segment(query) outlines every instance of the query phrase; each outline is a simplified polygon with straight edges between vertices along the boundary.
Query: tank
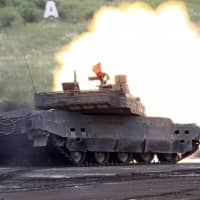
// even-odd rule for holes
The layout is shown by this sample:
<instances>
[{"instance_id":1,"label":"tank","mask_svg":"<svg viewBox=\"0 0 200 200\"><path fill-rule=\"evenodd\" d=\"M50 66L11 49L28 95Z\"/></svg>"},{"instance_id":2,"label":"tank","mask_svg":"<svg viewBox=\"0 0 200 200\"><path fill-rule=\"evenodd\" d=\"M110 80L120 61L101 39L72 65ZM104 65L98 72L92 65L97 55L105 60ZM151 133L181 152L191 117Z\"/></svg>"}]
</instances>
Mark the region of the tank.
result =
<instances>
[{"instance_id":1,"label":"tank","mask_svg":"<svg viewBox=\"0 0 200 200\"><path fill-rule=\"evenodd\" d=\"M108 75L104 73L99 73L94 77L90 77L89 80L99 80L100 84L97 90L81 90L75 76L74 82L63 83L63 92L47 92L35 94L35 106L36 110L29 112L2 113L0 116L0 134L5 136L10 135L25 135L34 148L38 148L42 147L46 148L50 146L61 154L67 163L79 166L102 165L128 165L136 163L144 163L148 164L154 162L156 156L159 163L175 163L188 156L199 149L200 129L196 124L180 124L174 123L171 119L160 117L149 117L145 115L145 108L139 98L130 94L125 75L116 75L114 84L107 84Z\"/></svg>"}]
</instances>

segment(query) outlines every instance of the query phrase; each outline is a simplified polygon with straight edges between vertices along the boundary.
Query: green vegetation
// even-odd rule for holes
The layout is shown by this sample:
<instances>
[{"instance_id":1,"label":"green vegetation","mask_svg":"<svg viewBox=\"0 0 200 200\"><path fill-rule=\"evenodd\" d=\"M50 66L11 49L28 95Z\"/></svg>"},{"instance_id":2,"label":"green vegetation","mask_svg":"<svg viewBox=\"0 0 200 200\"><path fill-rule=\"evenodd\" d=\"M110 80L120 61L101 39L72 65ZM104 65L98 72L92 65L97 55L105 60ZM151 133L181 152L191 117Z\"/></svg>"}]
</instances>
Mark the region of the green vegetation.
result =
<instances>
[{"instance_id":1,"label":"green vegetation","mask_svg":"<svg viewBox=\"0 0 200 200\"><path fill-rule=\"evenodd\" d=\"M85 30L88 23L96 10L103 5L116 5L123 1L121 0L101 0L97 1L91 0L58 0L56 1L60 16L60 20L48 21L43 21L42 16L44 7L46 0L0 0L0 90L1 94L0 101L5 99L16 100L28 105L32 105L33 99L33 90L31 81L28 70L29 67L37 90L38 91L50 91L52 86L52 73L56 65L54 58L54 54L70 41L75 36ZM185 0L189 8L192 19L199 21L200 19L200 0ZM165 0L145 0L154 7ZM135 2L130 0L128 2Z\"/></svg>"},{"instance_id":2,"label":"green vegetation","mask_svg":"<svg viewBox=\"0 0 200 200\"><path fill-rule=\"evenodd\" d=\"M3 8L0 8L0 28L5 28L11 26L17 18L18 17L18 13L16 11L13 7L7 7Z\"/></svg>"}]
</instances>

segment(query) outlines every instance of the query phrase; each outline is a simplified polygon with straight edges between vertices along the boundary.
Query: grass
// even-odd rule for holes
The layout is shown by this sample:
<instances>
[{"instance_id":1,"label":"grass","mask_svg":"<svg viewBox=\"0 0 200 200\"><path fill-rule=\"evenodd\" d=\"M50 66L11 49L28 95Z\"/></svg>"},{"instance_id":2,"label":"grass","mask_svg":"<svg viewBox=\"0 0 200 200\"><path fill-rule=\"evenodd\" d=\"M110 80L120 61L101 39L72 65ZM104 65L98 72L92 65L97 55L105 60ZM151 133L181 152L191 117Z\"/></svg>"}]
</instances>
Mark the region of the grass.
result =
<instances>
[{"instance_id":1,"label":"grass","mask_svg":"<svg viewBox=\"0 0 200 200\"><path fill-rule=\"evenodd\" d=\"M38 92L45 91L50 91L52 86L52 73L56 65L54 58L54 54L71 40L76 35L84 31L88 23L87 17L85 13L92 13L103 5L116 5L123 0L101 0L97 1L91 0L73 0L75 6L71 10L68 10L68 14L75 20L71 20L48 22L42 21L38 23L25 24L18 22L10 28L0 30L0 93L1 91L0 101L7 99L14 100L33 106L33 94L34 92L28 70L29 65L34 82L34 84ZM200 21L200 0L185 0L189 8L192 20ZM164 0L145 0L154 7ZM127 2L135 2L130 0Z\"/></svg>"},{"instance_id":2,"label":"grass","mask_svg":"<svg viewBox=\"0 0 200 200\"><path fill-rule=\"evenodd\" d=\"M81 24L76 26L70 24L55 22L57 23L46 23L42 22L42 23L22 25L13 27L7 30L1 31L0 36L0 83L1 87L0 88L1 94L3 94L4 98L16 98L20 101L25 101L23 103L32 102L32 86L28 70L28 66L30 67L31 73L33 77L35 86L38 91L43 91L51 90L52 82L52 72L56 64L54 60L54 53L58 51L62 47L70 40L72 36L78 33L85 28L85 24Z\"/></svg>"}]
</instances>

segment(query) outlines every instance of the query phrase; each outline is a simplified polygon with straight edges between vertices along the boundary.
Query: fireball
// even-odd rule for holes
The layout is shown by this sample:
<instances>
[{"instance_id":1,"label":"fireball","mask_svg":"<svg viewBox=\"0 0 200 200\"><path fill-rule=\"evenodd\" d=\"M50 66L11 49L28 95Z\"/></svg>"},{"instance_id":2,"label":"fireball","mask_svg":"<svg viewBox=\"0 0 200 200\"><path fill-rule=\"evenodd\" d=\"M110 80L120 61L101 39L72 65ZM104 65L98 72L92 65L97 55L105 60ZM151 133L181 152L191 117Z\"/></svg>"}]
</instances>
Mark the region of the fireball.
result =
<instances>
[{"instance_id":1,"label":"fireball","mask_svg":"<svg viewBox=\"0 0 200 200\"><path fill-rule=\"evenodd\" d=\"M86 79L92 75L92 67L96 64L100 62L104 71L110 76L112 82L115 74L126 74L128 77L128 82L132 94L140 97L146 108L148 116L158 116L169 117L178 122L191 122L200 123L200 97L199 92L200 80L199 76L200 60L199 56L200 52L200 37L193 23L190 19L187 8L183 2L179 1L166 1L154 9L145 3L139 2L122 4L116 7L109 6L100 8L95 14L88 26L87 32L83 33L76 37L59 52L55 55L58 65L54 72L54 90L61 90L61 82L73 81L73 71L76 70L78 80L82 89L90 89L96 87Z\"/></svg>"}]
</instances>

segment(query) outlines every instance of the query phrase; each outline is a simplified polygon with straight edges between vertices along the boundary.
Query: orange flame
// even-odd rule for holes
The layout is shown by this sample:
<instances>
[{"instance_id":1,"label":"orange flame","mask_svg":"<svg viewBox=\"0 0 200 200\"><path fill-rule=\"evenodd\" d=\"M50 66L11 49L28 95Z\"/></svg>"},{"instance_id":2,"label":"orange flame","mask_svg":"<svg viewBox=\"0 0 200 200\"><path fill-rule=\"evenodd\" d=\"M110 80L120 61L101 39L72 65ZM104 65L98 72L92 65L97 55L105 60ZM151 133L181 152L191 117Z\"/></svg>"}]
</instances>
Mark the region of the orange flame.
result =
<instances>
[{"instance_id":1,"label":"orange flame","mask_svg":"<svg viewBox=\"0 0 200 200\"><path fill-rule=\"evenodd\" d=\"M185 3L178 1L168 1L158 6L156 9L151 8L148 4L140 2L129 4L122 4L117 7L102 7L95 15L88 27L88 31L79 35L75 38L64 48L56 54L56 59L59 64L54 73L54 90L61 90L61 82L72 81L72 74L75 69L82 89L87 89L92 87L90 82L86 78L92 74L92 67L100 61L104 72L108 73L113 81L114 75L120 73L128 75L128 81L133 95L140 96L147 109L147 115L169 117L178 122L200 122L200 105L199 107L200 97L199 93L200 85L199 71L200 63L199 55L200 53L200 38L189 17Z\"/></svg>"}]
</instances>

